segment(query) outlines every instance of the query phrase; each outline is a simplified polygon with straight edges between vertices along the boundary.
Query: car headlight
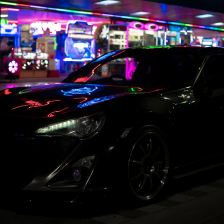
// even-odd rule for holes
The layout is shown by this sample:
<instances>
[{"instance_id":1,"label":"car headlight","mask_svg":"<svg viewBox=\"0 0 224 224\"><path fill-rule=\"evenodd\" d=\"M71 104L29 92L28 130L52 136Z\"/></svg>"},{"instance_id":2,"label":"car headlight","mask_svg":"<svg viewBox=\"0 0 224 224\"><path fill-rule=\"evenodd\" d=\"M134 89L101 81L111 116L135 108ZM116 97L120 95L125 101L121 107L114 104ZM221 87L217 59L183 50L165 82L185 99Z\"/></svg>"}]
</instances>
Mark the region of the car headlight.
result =
<instances>
[{"instance_id":1,"label":"car headlight","mask_svg":"<svg viewBox=\"0 0 224 224\"><path fill-rule=\"evenodd\" d=\"M40 128L35 132L38 134L57 134L69 136L80 137L85 137L90 135L95 132L103 125L104 117L103 113L97 113L95 114L74 119L64 120L66 121L61 121L57 123L50 124Z\"/></svg>"}]
</instances>

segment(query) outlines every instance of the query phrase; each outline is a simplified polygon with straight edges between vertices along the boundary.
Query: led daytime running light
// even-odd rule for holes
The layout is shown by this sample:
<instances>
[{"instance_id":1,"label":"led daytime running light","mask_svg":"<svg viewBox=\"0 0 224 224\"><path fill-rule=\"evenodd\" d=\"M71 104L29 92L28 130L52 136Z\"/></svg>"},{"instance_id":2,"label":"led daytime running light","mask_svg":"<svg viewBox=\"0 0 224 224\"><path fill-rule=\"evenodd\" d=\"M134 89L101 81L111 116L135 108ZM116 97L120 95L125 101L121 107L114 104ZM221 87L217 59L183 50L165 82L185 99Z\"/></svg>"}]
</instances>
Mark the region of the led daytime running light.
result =
<instances>
[{"instance_id":1,"label":"led daytime running light","mask_svg":"<svg viewBox=\"0 0 224 224\"><path fill-rule=\"evenodd\" d=\"M86 137L98 132L95 131L102 127L102 126L104 119L103 113L102 112L100 113L96 113L92 115L88 116L80 117L75 119L71 119L64 121L59 122L44 126L38 129L35 133L38 134L44 134L63 135L68 136L81 138L82 137Z\"/></svg>"},{"instance_id":2,"label":"led daytime running light","mask_svg":"<svg viewBox=\"0 0 224 224\"><path fill-rule=\"evenodd\" d=\"M68 120L68 121L57 123L41 128L39 128L36 132L40 134L44 134L48 132L51 132L66 128L71 126L75 124L76 122L76 120Z\"/></svg>"}]
</instances>

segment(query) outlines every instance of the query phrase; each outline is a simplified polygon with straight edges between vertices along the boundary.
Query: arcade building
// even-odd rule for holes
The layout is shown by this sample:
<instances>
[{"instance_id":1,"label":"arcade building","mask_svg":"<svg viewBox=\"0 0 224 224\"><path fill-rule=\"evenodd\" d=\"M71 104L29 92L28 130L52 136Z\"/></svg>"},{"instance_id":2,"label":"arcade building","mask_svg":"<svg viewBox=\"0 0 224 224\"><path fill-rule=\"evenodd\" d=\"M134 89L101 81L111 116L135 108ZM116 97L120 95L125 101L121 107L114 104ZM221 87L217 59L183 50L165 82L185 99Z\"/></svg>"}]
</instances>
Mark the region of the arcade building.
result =
<instances>
[{"instance_id":1,"label":"arcade building","mask_svg":"<svg viewBox=\"0 0 224 224\"><path fill-rule=\"evenodd\" d=\"M7 40L7 45L13 47L12 51L2 59L4 64L4 72L18 76L18 78L38 78L67 76L92 60L103 54L111 51L130 47L145 46L190 45L215 46L224 46L223 40L224 33L217 30L213 30L208 27L205 29L199 26L186 24L187 25L157 20L149 21L141 21L137 18L129 19L120 17L106 16L95 13L89 13L88 15L63 13L48 11L35 10L6 6L1 6L1 29L0 42ZM111 68L104 68L103 75L108 77L110 69L117 66L110 64ZM125 61L119 65L128 67L131 62ZM128 76L128 68L123 76Z\"/></svg>"}]
</instances>

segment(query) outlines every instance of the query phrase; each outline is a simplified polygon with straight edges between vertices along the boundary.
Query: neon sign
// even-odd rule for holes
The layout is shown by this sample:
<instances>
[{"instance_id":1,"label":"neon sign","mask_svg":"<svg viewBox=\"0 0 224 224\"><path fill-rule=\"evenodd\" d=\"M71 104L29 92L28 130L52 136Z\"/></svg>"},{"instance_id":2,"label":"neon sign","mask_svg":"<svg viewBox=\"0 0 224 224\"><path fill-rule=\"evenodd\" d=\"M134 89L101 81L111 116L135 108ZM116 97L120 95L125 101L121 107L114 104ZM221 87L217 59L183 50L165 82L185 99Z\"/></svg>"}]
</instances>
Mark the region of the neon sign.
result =
<instances>
[{"instance_id":1,"label":"neon sign","mask_svg":"<svg viewBox=\"0 0 224 224\"><path fill-rule=\"evenodd\" d=\"M77 20L69 20L66 26L66 33L71 34L84 34L91 35L92 33L92 25L88 25L87 21Z\"/></svg>"},{"instance_id":2,"label":"neon sign","mask_svg":"<svg viewBox=\"0 0 224 224\"><path fill-rule=\"evenodd\" d=\"M129 23L129 26L134 29L143 29L153 31L157 31L159 30L159 26L157 24L151 23L144 24L140 22L134 22L136 21Z\"/></svg>"},{"instance_id":3,"label":"neon sign","mask_svg":"<svg viewBox=\"0 0 224 224\"><path fill-rule=\"evenodd\" d=\"M34 24L33 22L30 26L36 30L34 31L33 35L38 35L42 34L48 29L50 30L50 34L55 35L56 35L56 31L61 31L61 23L47 22L35 22Z\"/></svg>"},{"instance_id":4,"label":"neon sign","mask_svg":"<svg viewBox=\"0 0 224 224\"><path fill-rule=\"evenodd\" d=\"M0 24L1 31L0 29L2 35L3 34L9 34L14 35L12 34L17 34L17 25L13 24Z\"/></svg>"},{"instance_id":5,"label":"neon sign","mask_svg":"<svg viewBox=\"0 0 224 224\"><path fill-rule=\"evenodd\" d=\"M8 70L12 73L14 74L15 73L18 71L18 63L14 60L13 60L9 62L8 66Z\"/></svg>"}]
</instances>

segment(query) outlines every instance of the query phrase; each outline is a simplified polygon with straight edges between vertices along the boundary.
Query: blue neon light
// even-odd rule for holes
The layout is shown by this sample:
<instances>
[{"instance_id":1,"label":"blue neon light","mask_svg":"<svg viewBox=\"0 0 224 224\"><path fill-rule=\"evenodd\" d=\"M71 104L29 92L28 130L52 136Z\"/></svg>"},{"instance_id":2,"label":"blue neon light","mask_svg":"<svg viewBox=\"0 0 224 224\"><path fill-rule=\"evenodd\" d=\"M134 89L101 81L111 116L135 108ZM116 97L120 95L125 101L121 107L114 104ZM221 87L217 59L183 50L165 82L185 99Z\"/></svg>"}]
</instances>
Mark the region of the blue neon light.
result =
<instances>
[{"instance_id":1,"label":"blue neon light","mask_svg":"<svg viewBox=\"0 0 224 224\"><path fill-rule=\"evenodd\" d=\"M110 52L98 58L92 62L89 63L89 64L101 61L107 58L120 52L122 50L120 50L116 51Z\"/></svg>"},{"instance_id":2,"label":"blue neon light","mask_svg":"<svg viewBox=\"0 0 224 224\"><path fill-rule=\"evenodd\" d=\"M17 34L17 25L13 24L0 24L0 28L1 34L2 34L6 35L4 34L13 35Z\"/></svg>"},{"instance_id":3,"label":"blue neon light","mask_svg":"<svg viewBox=\"0 0 224 224\"><path fill-rule=\"evenodd\" d=\"M85 88L78 88L72 89L68 91L65 91L61 90L65 96L71 96L79 94L84 94L82 95L86 94L91 95L91 92L95 91L95 90L99 88L97 87L94 88L94 89L87 87L83 87Z\"/></svg>"},{"instance_id":4,"label":"blue neon light","mask_svg":"<svg viewBox=\"0 0 224 224\"><path fill-rule=\"evenodd\" d=\"M107 96L98 98L94 98L94 99L87 102L83 103L77 106L80 108L81 108L93 105L99 103L106 101L107 101L116 97L119 97L116 95L110 95L112 96Z\"/></svg>"}]
</instances>

